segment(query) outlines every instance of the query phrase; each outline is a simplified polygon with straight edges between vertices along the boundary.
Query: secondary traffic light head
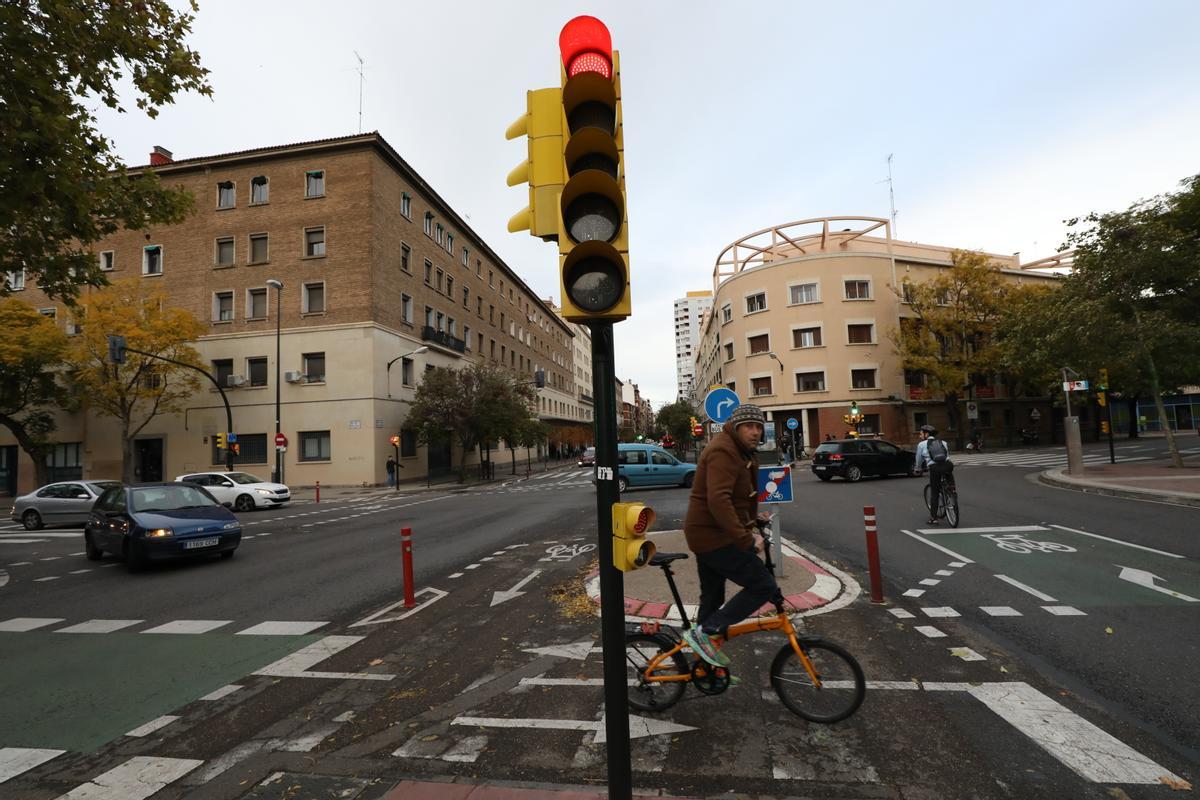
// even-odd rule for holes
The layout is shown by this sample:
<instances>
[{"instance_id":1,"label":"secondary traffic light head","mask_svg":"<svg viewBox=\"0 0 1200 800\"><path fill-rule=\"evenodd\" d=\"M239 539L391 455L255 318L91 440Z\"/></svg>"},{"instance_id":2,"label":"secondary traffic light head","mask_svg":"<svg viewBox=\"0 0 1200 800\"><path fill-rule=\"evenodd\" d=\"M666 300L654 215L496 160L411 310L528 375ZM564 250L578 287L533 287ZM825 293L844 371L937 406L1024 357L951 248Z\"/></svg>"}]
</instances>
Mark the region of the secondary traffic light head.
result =
<instances>
[{"instance_id":1,"label":"secondary traffic light head","mask_svg":"<svg viewBox=\"0 0 1200 800\"><path fill-rule=\"evenodd\" d=\"M527 92L527 112L516 120L506 131L506 138L511 140L520 136L528 136L528 158L510 172L507 179L508 186L529 183L529 204L509 220L508 228L511 233L529 229L531 235L547 240L557 239L559 233L557 200L564 182L562 112L562 93L560 88L549 88Z\"/></svg>"},{"instance_id":2,"label":"secondary traffic light head","mask_svg":"<svg viewBox=\"0 0 1200 800\"><path fill-rule=\"evenodd\" d=\"M1106 368L1101 368L1099 371L1099 377L1097 389L1103 391L1108 389L1108 372Z\"/></svg>"},{"instance_id":3,"label":"secondary traffic light head","mask_svg":"<svg viewBox=\"0 0 1200 800\"><path fill-rule=\"evenodd\" d=\"M561 156L566 178L559 201L560 225L558 235L563 316L570 321L619 320L631 314L620 82L618 54L612 49L610 34L604 24L594 17L582 16L569 21L560 34L560 52L562 60L562 117L566 122Z\"/></svg>"},{"instance_id":4,"label":"secondary traffic light head","mask_svg":"<svg viewBox=\"0 0 1200 800\"><path fill-rule=\"evenodd\" d=\"M656 516L654 510L640 503L616 503L612 505L613 555L614 566L620 571L631 571L646 565L657 551L655 545L645 539L645 533L652 525Z\"/></svg>"},{"instance_id":5,"label":"secondary traffic light head","mask_svg":"<svg viewBox=\"0 0 1200 800\"><path fill-rule=\"evenodd\" d=\"M115 364L123 364L126 360L126 346L125 337L120 335L108 335L107 339L109 362Z\"/></svg>"},{"instance_id":6,"label":"secondary traffic light head","mask_svg":"<svg viewBox=\"0 0 1200 800\"><path fill-rule=\"evenodd\" d=\"M857 405L856 401L852 401L850 408L850 416L857 416L859 413L859 408Z\"/></svg>"},{"instance_id":7,"label":"secondary traffic light head","mask_svg":"<svg viewBox=\"0 0 1200 800\"><path fill-rule=\"evenodd\" d=\"M222 432L216 434L216 444L219 449L227 449L227 439L226 434Z\"/></svg>"}]
</instances>

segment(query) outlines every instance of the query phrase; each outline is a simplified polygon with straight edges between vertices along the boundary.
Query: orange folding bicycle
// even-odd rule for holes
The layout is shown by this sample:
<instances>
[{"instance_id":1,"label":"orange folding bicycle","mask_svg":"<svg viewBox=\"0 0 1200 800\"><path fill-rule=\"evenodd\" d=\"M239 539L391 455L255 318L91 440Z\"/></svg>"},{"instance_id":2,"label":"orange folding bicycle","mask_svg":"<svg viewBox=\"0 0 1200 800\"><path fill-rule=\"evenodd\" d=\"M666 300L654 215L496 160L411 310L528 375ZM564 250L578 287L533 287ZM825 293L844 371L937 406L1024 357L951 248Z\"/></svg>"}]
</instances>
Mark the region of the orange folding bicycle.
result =
<instances>
[{"instance_id":1,"label":"orange folding bicycle","mask_svg":"<svg viewBox=\"0 0 1200 800\"><path fill-rule=\"evenodd\" d=\"M866 687L863 671L854 657L840 645L817 636L798 633L784 607L784 600L781 591L772 601L777 613L773 616L751 619L729 627L726 638L714 636L714 641L721 644L738 636L764 631L781 631L788 639L773 659L770 669L770 684L786 708L808 721L833 724L852 715L864 700ZM686 645L676 630L655 623L634 624L628 629L625 637L629 704L635 709L651 712L667 710L682 698L689 683L704 695L719 695L731 685L731 674L727 667L714 667L697 656L690 664L685 654ZM670 562L690 557L685 553L659 553L649 563L662 569L685 626L692 626L673 578ZM766 567L774 575L774 566L771 556L771 532L768 524L762 526Z\"/></svg>"}]
</instances>

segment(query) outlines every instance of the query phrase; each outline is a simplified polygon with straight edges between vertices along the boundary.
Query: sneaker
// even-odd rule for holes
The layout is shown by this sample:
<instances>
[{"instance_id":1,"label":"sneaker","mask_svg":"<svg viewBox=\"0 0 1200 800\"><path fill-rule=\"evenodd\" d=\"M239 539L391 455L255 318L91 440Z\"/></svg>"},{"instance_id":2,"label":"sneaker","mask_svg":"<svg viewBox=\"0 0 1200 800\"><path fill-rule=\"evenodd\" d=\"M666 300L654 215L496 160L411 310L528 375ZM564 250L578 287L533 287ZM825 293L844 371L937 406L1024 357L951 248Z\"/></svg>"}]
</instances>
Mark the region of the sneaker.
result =
<instances>
[{"instance_id":1,"label":"sneaker","mask_svg":"<svg viewBox=\"0 0 1200 800\"><path fill-rule=\"evenodd\" d=\"M934 525L935 525L939 524L939 520L935 518L931 518L927 520L927 524Z\"/></svg>"},{"instance_id":2,"label":"sneaker","mask_svg":"<svg viewBox=\"0 0 1200 800\"><path fill-rule=\"evenodd\" d=\"M708 663L714 666L724 666L730 664L730 658L719 651L709 635L698 627L692 627L683 631L682 637L695 653Z\"/></svg>"}]
</instances>

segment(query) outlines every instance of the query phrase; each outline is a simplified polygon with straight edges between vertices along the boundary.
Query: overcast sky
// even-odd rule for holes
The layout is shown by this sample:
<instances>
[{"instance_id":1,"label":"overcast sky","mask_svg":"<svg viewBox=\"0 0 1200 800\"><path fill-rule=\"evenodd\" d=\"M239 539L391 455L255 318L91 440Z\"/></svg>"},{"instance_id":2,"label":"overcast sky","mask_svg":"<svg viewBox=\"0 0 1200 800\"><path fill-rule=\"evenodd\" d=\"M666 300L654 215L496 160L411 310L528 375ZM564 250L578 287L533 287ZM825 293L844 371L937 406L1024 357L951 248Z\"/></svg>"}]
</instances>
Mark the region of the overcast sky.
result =
<instances>
[{"instance_id":1,"label":"overcast sky","mask_svg":"<svg viewBox=\"0 0 1200 800\"><path fill-rule=\"evenodd\" d=\"M891 152L899 239L1039 258L1053 254L1065 239L1064 219L1169 191L1200 168L1200 68L1195 56L1200 3L1189 1L819 3L803 2L477 2L329 2L202 0L191 43L212 73L213 99L185 95L153 121L133 111L99 116L125 163L144 164L151 146L163 145L181 159L359 132L358 52L365 61L361 131L378 130L537 293L558 299L557 249L525 234L507 234L507 219L526 203L525 189L505 186L507 172L525 157L525 140L505 141L504 130L524 110L525 90L558 85L557 34L575 14L593 14L607 23L621 58L634 316L616 326L617 374L637 382L656 407L676 396L672 302L689 290L711 289L714 260L727 244L760 228L813 217L837 215L889 216L886 156Z\"/></svg>"}]
</instances>

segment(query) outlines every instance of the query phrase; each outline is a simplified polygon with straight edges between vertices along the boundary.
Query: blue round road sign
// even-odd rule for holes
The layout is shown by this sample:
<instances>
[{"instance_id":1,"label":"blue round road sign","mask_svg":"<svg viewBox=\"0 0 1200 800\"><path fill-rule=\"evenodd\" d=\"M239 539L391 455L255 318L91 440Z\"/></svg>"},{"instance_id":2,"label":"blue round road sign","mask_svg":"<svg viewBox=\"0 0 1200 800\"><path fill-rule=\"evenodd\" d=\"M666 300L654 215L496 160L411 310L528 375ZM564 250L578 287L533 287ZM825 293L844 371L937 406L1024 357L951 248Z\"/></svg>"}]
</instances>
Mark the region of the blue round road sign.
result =
<instances>
[{"instance_id":1,"label":"blue round road sign","mask_svg":"<svg viewBox=\"0 0 1200 800\"><path fill-rule=\"evenodd\" d=\"M797 429L799 424L797 419L793 417L789 417L786 422L786 425L789 430L793 430Z\"/></svg>"},{"instance_id":2,"label":"blue round road sign","mask_svg":"<svg viewBox=\"0 0 1200 800\"><path fill-rule=\"evenodd\" d=\"M709 391L704 400L704 413L714 422L723 424L740 404L740 400L735 392L725 387L718 387Z\"/></svg>"}]
</instances>

